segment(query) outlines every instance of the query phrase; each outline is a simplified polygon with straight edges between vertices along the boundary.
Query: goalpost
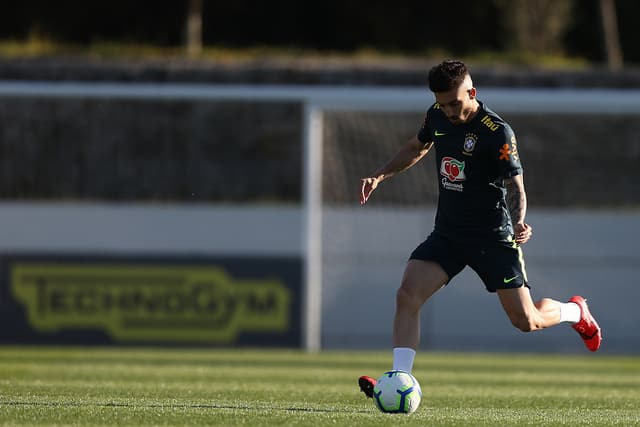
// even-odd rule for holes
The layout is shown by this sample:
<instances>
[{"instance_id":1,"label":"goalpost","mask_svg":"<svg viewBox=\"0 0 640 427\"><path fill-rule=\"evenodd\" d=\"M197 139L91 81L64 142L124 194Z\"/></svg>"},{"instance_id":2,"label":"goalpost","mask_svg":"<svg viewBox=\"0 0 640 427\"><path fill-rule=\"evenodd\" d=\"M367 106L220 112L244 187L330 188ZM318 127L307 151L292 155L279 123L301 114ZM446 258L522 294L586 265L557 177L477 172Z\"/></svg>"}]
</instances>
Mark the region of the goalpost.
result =
<instances>
[{"instance_id":1,"label":"goalpost","mask_svg":"<svg viewBox=\"0 0 640 427\"><path fill-rule=\"evenodd\" d=\"M361 89L337 88L330 89L314 88L308 91L309 98L305 99L304 110L304 185L303 190L304 220L305 282L304 312L305 323L304 346L307 351L316 352L322 348L322 329L323 269L323 251L324 209L323 192L324 184L323 163L324 157L326 114L328 112L381 110L386 111L418 111L424 107L424 95L421 90L399 89L394 90L365 88ZM354 196L357 197L357 193L354 189ZM354 184L354 188L357 182L344 184Z\"/></svg>"},{"instance_id":2,"label":"goalpost","mask_svg":"<svg viewBox=\"0 0 640 427\"><path fill-rule=\"evenodd\" d=\"M392 155L396 147L418 130L422 116L434 99L425 87L364 87L213 85L201 84L0 82L0 95L43 97L89 97L151 99L226 100L253 102L299 102L303 110L303 143L302 254L305 263L303 307L303 345L308 352L322 349L324 320L330 323L332 334L352 328L366 340L373 326L366 325L372 314L367 304L379 295L389 296L377 283L385 283L399 280L397 273L411 245L408 239L416 239L416 227L425 232L431 227L436 190L430 164L385 183L385 191L376 193L366 209L358 206L359 179L372 171ZM479 97L499 113L596 113L601 114L640 113L640 91L635 91L480 88ZM388 306L375 313L386 326L393 309ZM353 335L345 334L331 343L350 345ZM323 300L328 300L331 306L323 308ZM389 222L389 230L380 231ZM354 323L356 317L361 325Z\"/></svg>"}]
</instances>

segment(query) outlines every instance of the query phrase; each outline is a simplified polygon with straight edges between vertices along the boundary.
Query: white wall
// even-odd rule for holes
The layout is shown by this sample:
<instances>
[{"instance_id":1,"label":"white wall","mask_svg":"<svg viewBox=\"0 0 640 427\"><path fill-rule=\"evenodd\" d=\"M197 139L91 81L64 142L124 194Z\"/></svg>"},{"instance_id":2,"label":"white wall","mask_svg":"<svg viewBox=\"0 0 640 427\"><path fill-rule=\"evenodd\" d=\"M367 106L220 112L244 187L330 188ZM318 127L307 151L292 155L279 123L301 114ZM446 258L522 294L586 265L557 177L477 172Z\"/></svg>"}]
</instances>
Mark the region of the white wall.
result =
<instances>
[{"instance_id":1,"label":"white wall","mask_svg":"<svg viewBox=\"0 0 640 427\"><path fill-rule=\"evenodd\" d=\"M640 212L594 211L532 211L528 215L528 221L534 228L534 238L523 247L534 298L549 297L564 301L576 293L585 296L603 328L603 352L640 352L640 311L636 308L640 297L640 256L636 244L640 235ZM394 211L375 209L369 207L325 212L325 256L323 338L325 347L384 347L391 345L391 326L395 294L407 257L431 230L435 212L431 210ZM527 335L515 329L504 314L496 296L485 291L483 284L473 271L467 268L428 302L423 311L422 322L423 347L440 350L458 349L488 351L496 349L518 351L586 351L576 333L566 325Z\"/></svg>"},{"instance_id":2,"label":"white wall","mask_svg":"<svg viewBox=\"0 0 640 427\"><path fill-rule=\"evenodd\" d=\"M274 207L146 204L132 205L57 203L0 203L0 253L60 253L178 255L298 255L302 253L302 210L297 207ZM527 218L534 228L534 238L524 246L528 272L535 298L546 296L564 300L577 293L586 296L603 329L604 340L602 352L640 352L640 311L637 307L640 300L640 255L635 244L640 237L640 211L542 211L531 210ZM341 209L325 209L323 213L324 236L322 337L324 348L386 348L390 346L394 296L408 255L431 231L434 209L383 209L367 206ZM423 347L439 350L462 349L471 350L554 351L585 352L577 335L565 325L532 334L523 334L511 326L494 295L487 293L475 273L467 269L428 303L423 311Z\"/></svg>"},{"instance_id":3,"label":"white wall","mask_svg":"<svg viewBox=\"0 0 640 427\"><path fill-rule=\"evenodd\" d=\"M135 253L177 255L264 255L299 256L301 252L301 218L300 209L296 207L253 207L199 204L185 205L144 203L138 204L68 203L18 203L2 202L0 206L0 252L86 252Z\"/></svg>"}]
</instances>

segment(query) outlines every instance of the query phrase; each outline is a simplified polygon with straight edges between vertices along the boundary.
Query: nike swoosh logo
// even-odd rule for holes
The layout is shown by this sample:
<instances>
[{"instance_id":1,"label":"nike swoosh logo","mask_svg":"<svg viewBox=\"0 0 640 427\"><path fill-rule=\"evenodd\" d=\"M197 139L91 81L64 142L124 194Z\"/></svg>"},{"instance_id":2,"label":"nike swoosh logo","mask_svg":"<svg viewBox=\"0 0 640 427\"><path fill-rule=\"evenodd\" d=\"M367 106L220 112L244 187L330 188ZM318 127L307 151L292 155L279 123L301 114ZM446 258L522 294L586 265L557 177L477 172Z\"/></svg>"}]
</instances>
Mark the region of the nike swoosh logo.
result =
<instances>
[{"instance_id":1,"label":"nike swoosh logo","mask_svg":"<svg viewBox=\"0 0 640 427\"><path fill-rule=\"evenodd\" d=\"M520 276L518 275L517 275L513 277L508 279L507 278L503 278L503 282L506 284L507 284L511 282Z\"/></svg>"},{"instance_id":2,"label":"nike swoosh logo","mask_svg":"<svg viewBox=\"0 0 640 427\"><path fill-rule=\"evenodd\" d=\"M442 133L436 130L435 132L435 136L442 136L446 135L446 133Z\"/></svg>"}]
</instances>

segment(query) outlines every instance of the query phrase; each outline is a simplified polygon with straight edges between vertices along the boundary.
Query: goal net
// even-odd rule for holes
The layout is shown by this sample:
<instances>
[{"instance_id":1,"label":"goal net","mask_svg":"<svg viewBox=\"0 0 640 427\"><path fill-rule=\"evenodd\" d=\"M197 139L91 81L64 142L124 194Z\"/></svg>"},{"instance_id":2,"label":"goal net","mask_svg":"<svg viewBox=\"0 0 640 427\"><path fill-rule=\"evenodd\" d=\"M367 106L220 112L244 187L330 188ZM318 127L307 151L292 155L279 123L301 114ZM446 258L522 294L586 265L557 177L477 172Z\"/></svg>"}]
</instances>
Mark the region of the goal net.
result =
<instances>
[{"instance_id":1,"label":"goal net","mask_svg":"<svg viewBox=\"0 0 640 427\"><path fill-rule=\"evenodd\" d=\"M416 133L422 121L424 112L380 111L339 111L325 110L322 116L322 299L322 346L329 348L370 347L390 344L391 329L395 300L395 292L400 282L405 263L412 249L425 239L433 224L435 205L437 201L437 184L434 160L430 155L410 169L382 183L372 195L365 206L359 205L361 179L368 176L390 159L401 146Z\"/></svg>"}]
</instances>

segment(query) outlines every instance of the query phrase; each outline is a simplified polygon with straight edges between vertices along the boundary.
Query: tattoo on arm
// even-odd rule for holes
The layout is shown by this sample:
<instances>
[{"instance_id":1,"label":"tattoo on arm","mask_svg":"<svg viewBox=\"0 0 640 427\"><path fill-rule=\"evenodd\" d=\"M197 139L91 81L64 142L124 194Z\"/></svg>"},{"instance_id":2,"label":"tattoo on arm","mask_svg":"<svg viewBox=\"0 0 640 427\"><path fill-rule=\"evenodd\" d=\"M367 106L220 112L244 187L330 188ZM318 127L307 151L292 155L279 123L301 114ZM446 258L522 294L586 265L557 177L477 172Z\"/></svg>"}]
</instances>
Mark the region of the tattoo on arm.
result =
<instances>
[{"instance_id":1,"label":"tattoo on arm","mask_svg":"<svg viewBox=\"0 0 640 427\"><path fill-rule=\"evenodd\" d=\"M514 224L524 222L525 216L526 215L527 201L522 176L520 175L505 180L505 185L507 192L506 201L508 206L512 221Z\"/></svg>"}]
</instances>

